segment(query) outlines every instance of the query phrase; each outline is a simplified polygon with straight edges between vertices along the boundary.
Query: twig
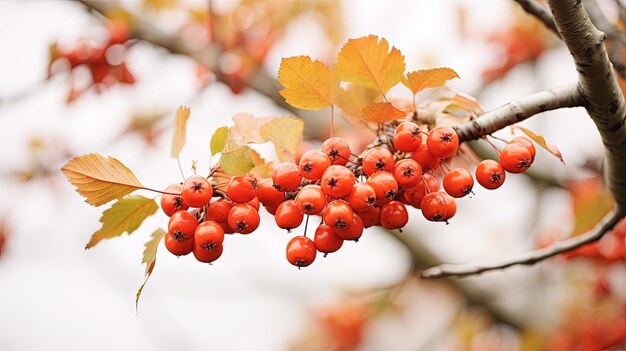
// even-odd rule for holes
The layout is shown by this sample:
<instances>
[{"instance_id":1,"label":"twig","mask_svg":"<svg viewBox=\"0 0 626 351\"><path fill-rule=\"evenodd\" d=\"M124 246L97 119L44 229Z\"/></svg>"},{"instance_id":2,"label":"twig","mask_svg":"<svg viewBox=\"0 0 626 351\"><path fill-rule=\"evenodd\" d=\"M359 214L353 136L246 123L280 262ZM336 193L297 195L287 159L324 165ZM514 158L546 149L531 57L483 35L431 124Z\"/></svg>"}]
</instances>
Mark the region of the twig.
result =
<instances>
[{"instance_id":1,"label":"twig","mask_svg":"<svg viewBox=\"0 0 626 351\"><path fill-rule=\"evenodd\" d=\"M609 231L626 215L618 210L606 216L592 231L563 241L557 242L548 247L523 253L515 257L506 259L501 261L490 262L481 264L445 264L427 269L421 273L421 277L430 279L435 278L456 277L460 277L476 275L487 271L498 270L517 265L531 265L546 259L575 249L598 240Z\"/></svg>"}]
</instances>

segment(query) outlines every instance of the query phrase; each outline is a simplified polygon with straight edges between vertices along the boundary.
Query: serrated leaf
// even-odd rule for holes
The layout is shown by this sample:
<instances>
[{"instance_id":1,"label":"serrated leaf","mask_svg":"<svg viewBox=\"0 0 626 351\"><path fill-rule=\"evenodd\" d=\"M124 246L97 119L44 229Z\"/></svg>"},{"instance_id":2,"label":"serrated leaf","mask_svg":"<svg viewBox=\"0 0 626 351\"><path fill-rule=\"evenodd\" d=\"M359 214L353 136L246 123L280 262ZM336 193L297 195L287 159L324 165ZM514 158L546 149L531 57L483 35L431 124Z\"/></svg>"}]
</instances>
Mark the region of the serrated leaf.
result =
<instances>
[{"instance_id":1,"label":"serrated leaf","mask_svg":"<svg viewBox=\"0 0 626 351\"><path fill-rule=\"evenodd\" d=\"M133 195L120 199L108 209L104 211L100 219L102 226L99 230L94 233L85 248L87 249L91 248L97 244L102 240L119 236L126 232L130 234L136 230L141 225L145 219L156 212L158 208L156 202L152 199L137 195Z\"/></svg>"},{"instance_id":2,"label":"serrated leaf","mask_svg":"<svg viewBox=\"0 0 626 351\"><path fill-rule=\"evenodd\" d=\"M229 131L229 127L224 126L217 128L211 138L210 145L211 154L214 155L220 152L224 149Z\"/></svg>"},{"instance_id":3,"label":"serrated leaf","mask_svg":"<svg viewBox=\"0 0 626 351\"><path fill-rule=\"evenodd\" d=\"M189 107L185 106L179 106L175 114L174 131L172 144L171 157L178 158L180 152L184 146L186 141L186 126L190 115L190 111Z\"/></svg>"},{"instance_id":4,"label":"serrated leaf","mask_svg":"<svg viewBox=\"0 0 626 351\"><path fill-rule=\"evenodd\" d=\"M86 198L86 202L95 206L99 206L108 202L122 197L138 189L144 188L132 172L117 159L96 154L88 154L75 157L64 165L61 170L70 183L75 186L78 193Z\"/></svg>"},{"instance_id":5,"label":"serrated leaf","mask_svg":"<svg viewBox=\"0 0 626 351\"><path fill-rule=\"evenodd\" d=\"M455 78L459 78L458 74L453 70L449 68L433 68L435 69L420 70L408 72L401 82L415 94L426 88L439 87L444 85L446 81Z\"/></svg>"},{"instance_id":6,"label":"serrated leaf","mask_svg":"<svg viewBox=\"0 0 626 351\"><path fill-rule=\"evenodd\" d=\"M544 137L537 134L530 130L526 128L515 125L510 127L521 130L524 133L530 138L542 147L555 156L564 164L565 164L563 157L561 153L556 146L546 141Z\"/></svg>"},{"instance_id":7,"label":"serrated leaf","mask_svg":"<svg viewBox=\"0 0 626 351\"><path fill-rule=\"evenodd\" d=\"M285 88L279 91L280 95L284 97L287 103L294 107L309 110L317 110L334 104L338 91L340 80L339 75L321 62L316 60L314 62L309 56L296 56L282 59L278 74L278 80Z\"/></svg>"},{"instance_id":8,"label":"serrated leaf","mask_svg":"<svg viewBox=\"0 0 626 351\"><path fill-rule=\"evenodd\" d=\"M236 133L241 136L244 143L263 143L267 141L260 134L260 130L263 125L269 122L276 117L254 117L253 115L246 113L239 113L232 118L235 124L233 128Z\"/></svg>"},{"instance_id":9,"label":"serrated leaf","mask_svg":"<svg viewBox=\"0 0 626 351\"><path fill-rule=\"evenodd\" d=\"M362 118L366 120L378 123L384 123L395 120L402 119L406 117L406 113L396 107L392 104L388 102L377 102L369 105L363 109L362 114Z\"/></svg>"},{"instance_id":10,"label":"serrated leaf","mask_svg":"<svg viewBox=\"0 0 626 351\"><path fill-rule=\"evenodd\" d=\"M144 288L148 280L151 275L156 263L156 257L158 246L160 242L163 238L166 233L163 229L159 228L153 232L149 241L146 242L143 254L142 264L146 264L145 278L141 286L137 292L136 297L136 309L137 311L139 299Z\"/></svg>"},{"instance_id":11,"label":"serrated leaf","mask_svg":"<svg viewBox=\"0 0 626 351\"><path fill-rule=\"evenodd\" d=\"M281 147L293 154L295 154L297 147L302 139L304 124L302 120L289 117L277 118L265 124L261 128L260 133L263 138L272 142L276 145Z\"/></svg>"},{"instance_id":12,"label":"serrated leaf","mask_svg":"<svg viewBox=\"0 0 626 351\"><path fill-rule=\"evenodd\" d=\"M227 175L234 176L239 176L247 174L255 165L253 161L248 147L240 147L240 148L232 150L231 151L222 153L220 160L220 167Z\"/></svg>"},{"instance_id":13,"label":"serrated leaf","mask_svg":"<svg viewBox=\"0 0 626 351\"><path fill-rule=\"evenodd\" d=\"M354 125L365 124L361 117L361 113L365 107L375 102L379 102L382 97L381 93L377 90L364 87L354 84L349 84L346 89L340 88L337 99L336 104L342 111L343 115L348 121Z\"/></svg>"},{"instance_id":14,"label":"serrated leaf","mask_svg":"<svg viewBox=\"0 0 626 351\"><path fill-rule=\"evenodd\" d=\"M402 80L405 68L404 57L399 50L394 47L392 47L390 52L387 40L382 37L379 42L377 35L370 35L356 39L350 39L342 48L338 55L338 59L335 68L340 75L342 80L350 82L377 90L384 94L391 88Z\"/></svg>"},{"instance_id":15,"label":"serrated leaf","mask_svg":"<svg viewBox=\"0 0 626 351\"><path fill-rule=\"evenodd\" d=\"M252 168L252 169L249 173L253 175L259 180L265 179L267 178L271 178L273 169L273 165L271 161L266 163L258 164Z\"/></svg>"}]
</instances>

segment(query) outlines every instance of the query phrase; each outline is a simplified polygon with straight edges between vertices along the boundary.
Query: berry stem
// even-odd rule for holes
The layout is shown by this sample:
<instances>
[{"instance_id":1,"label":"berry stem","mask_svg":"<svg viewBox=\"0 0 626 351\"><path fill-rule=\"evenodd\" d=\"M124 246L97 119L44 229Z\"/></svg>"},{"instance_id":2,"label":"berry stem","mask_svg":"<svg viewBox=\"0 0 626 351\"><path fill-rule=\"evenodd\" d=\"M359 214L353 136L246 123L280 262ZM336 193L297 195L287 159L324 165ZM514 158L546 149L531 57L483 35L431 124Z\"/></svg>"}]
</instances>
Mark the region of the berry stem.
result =
<instances>
[{"instance_id":1,"label":"berry stem","mask_svg":"<svg viewBox=\"0 0 626 351\"><path fill-rule=\"evenodd\" d=\"M305 225L304 234L302 234L306 237L307 236L307 232L309 217L311 216L307 215L306 218Z\"/></svg>"},{"instance_id":2,"label":"berry stem","mask_svg":"<svg viewBox=\"0 0 626 351\"><path fill-rule=\"evenodd\" d=\"M482 139L486 141L488 144L492 146L492 147L496 152L499 155L501 151L500 150L498 147L485 136Z\"/></svg>"},{"instance_id":3,"label":"berry stem","mask_svg":"<svg viewBox=\"0 0 626 351\"><path fill-rule=\"evenodd\" d=\"M491 134L489 134L488 137L490 137L496 140L498 140L503 142L507 144L511 142L507 140L503 138L497 137Z\"/></svg>"},{"instance_id":4,"label":"berry stem","mask_svg":"<svg viewBox=\"0 0 626 351\"><path fill-rule=\"evenodd\" d=\"M178 155L176 158L179 170L183 179L183 182L186 178L184 174L180 160L180 158Z\"/></svg>"},{"instance_id":5,"label":"berry stem","mask_svg":"<svg viewBox=\"0 0 626 351\"><path fill-rule=\"evenodd\" d=\"M154 189L146 187L142 187L138 189L140 189L154 192L162 194L169 195L179 196L182 194L180 193L175 193L164 191Z\"/></svg>"},{"instance_id":6,"label":"berry stem","mask_svg":"<svg viewBox=\"0 0 626 351\"><path fill-rule=\"evenodd\" d=\"M332 138L334 135L334 105L331 105L330 109L330 113L329 128L330 128L329 133L330 138Z\"/></svg>"}]
</instances>

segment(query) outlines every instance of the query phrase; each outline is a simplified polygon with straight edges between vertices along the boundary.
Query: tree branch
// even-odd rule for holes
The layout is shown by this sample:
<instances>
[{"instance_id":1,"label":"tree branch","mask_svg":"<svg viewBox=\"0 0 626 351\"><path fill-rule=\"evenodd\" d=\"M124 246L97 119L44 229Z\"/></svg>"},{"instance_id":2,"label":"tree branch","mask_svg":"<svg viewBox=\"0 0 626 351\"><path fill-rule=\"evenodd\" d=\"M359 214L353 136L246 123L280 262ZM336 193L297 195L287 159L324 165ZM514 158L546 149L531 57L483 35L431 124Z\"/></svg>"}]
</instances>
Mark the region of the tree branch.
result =
<instances>
[{"instance_id":1,"label":"tree branch","mask_svg":"<svg viewBox=\"0 0 626 351\"><path fill-rule=\"evenodd\" d=\"M551 89L532 94L515 100L500 107L485 113L476 119L456 126L455 128L459 136L460 141L467 141L476 139L502 129L513 124L520 122L536 114L543 112L562 108L583 106L584 102L576 84L573 84Z\"/></svg>"},{"instance_id":2,"label":"tree branch","mask_svg":"<svg viewBox=\"0 0 626 351\"><path fill-rule=\"evenodd\" d=\"M615 78L607 53L603 44L606 35L594 27L581 1L577 0L548 0L560 33L574 60L579 76L579 90L585 101L585 107L600 133L605 149L607 185L614 197L618 213L622 214L626 213L626 147L626 129L624 123L625 110L624 103L624 98Z\"/></svg>"},{"instance_id":3,"label":"tree branch","mask_svg":"<svg viewBox=\"0 0 626 351\"><path fill-rule=\"evenodd\" d=\"M598 224L594 230L578 236L562 241L553 244L548 247L523 253L517 256L500 261L481 264L445 264L427 269L420 274L424 278L430 278L461 277L474 275L489 271L502 269L516 265L531 265L543 260L575 249L598 240L606 233L612 229L624 216L621 212L615 211L605 217L602 222Z\"/></svg>"},{"instance_id":4,"label":"tree branch","mask_svg":"<svg viewBox=\"0 0 626 351\"><path fill-rule=\"evenodd\" d=\"M522 7L525 12L535 17L540 21L551 31L558 37L560 38L560 35L555 24L552 16L548 10L543 6L535 0L513 0L516 2Z\"/></svg>"}]
</instances>

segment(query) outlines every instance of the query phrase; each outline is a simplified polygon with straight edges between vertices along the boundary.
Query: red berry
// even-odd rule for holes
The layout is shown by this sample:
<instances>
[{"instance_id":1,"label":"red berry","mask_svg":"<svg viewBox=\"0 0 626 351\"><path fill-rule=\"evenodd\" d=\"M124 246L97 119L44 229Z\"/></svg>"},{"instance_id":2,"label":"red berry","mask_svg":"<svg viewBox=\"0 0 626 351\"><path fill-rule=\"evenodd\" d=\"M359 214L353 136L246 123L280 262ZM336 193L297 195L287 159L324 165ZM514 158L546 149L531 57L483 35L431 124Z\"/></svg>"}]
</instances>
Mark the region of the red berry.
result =
<instances>
[{"instance_id":1,"label":"red berry","mask_svg":"<svg viewBox=\"0 0 626 351\"><path fill-rule=\"evenodd\" d=\"M327 205L323 213L323 219L326 224L337 230L345 229L352 221L354 212L347 202L340 200L334 200Z\"/></svg>"},{"instance_id":2,"label":"red berry","mask_svg":"<svg viewBox=\"0 0 626 351\"><path fill-rule=\"evenodd\" d=\"M415 151L411 154L411 158L418 162L421 166L424 172L429 171L435 169L439 165L440 161L440 157L435 156L429 152L427 145L424 143Z\"/></svg>"},{"instance_id":3,"label":"red berry","mask_svg":"<svg viewBox=\"0 0 626 351\"><path fill-rule=\"evenodd\" d=\"M523 146L528 149L531 155L531 162L535 160L534 159L536 155L536 150L534 145L529 139L519 136L521 137L516 137L511 140L510 143L514 143Z\"/></svg>"},{"instance_id":4,"label":"red berry","mask_svg":"<svg viewBox=\"0 0 626 351\"><path fill-rule=\"evenodd\" d=\"M338 237L344 240L350 240L357 241L362 236L364 228L364 224L362 218L356 214L353 214L352 220L350 224L346 227L342 229L336 228L335 227L335 231Z\"/></svg>"},{"instance_id":5,"label":"red berry","mask_svg":"<svg viewBox=\"0 0 626 351\"><path fill-rule=\"evenodd\" d=\"M379 224L380 214L380 212L381 208L377 206L371 206L371 207L364 211L356 213L360 216L362 220L365 228L368 228Z\"/></svg>"},{"instance_id":6,"label":"red berry","mask_svg":"<svg viewBox=\"0 0 626 351\"><path fill-rule=\"evenodd\" d=\"M532 163L532 158L531 154L527 148L519 144L513 143L511 144L507 144L502 150L500 154L500 163L505 170L510 173L521 173L525 171L529 168Z\"/></svg>"},{"instance_id":7,"label":"red berry","mask_svg":"<svg viewBox=\"0 0 626 351\"><path fill-rule=\"evenodd\" d=\"M187 178L184 183L182 187L182 197L185 203L187 203L190 207L194 207L198 208L203 206L209 203L213 195L213 191L211 185L207 179L197 175L194 175Z\"/></svg>"},{"instance_id":8,"label":"red berry","mask_svg":"<svg viewBox=\"0 0 626 351\"><path fill-rule=\"evenodd\" d=\"M193 247L193 252L194 256L199 262L210 263L216 261L222 255L223 251L223 245L211 250L206 249L194 242Z\"/></svg>"},{"instance_id":9,"label":"red berry","mask_svg":"<svg viewBox=\"0 0 626 351\"><path fill-rule=\"evenodd\" d=\"M320 185L324 193L334 198L342 198L348 195L356 181L354 176L350 170L343 166L333 165L326 170L322 176Z\"/></svg>"},{"instance_id":10,"label":"red berry","mask_svg":"<svg viewBox=\"0 0 626 351\"><path fill-rule=\"evenodd\" d=\"M331 166L331 161L329 157L324 153L320 151L314 150L308 150L301 158L299 164L299 171L302 176L303 177L310 180L319 180L322 176L324 172L327 168Z\"/></svg>"},{"instance_id":11,"label":"red berry","mask_svg":"<svg viewBox=\"0 0 626 351\"><path fill-rule=\"evenodd\" d=\"M226 199L219 199L209 205L207 212L207 218L212 221L219 222L227 222L228 218L228 214L233 206L232 202Z\"/></svg>"},{"instance_id":12,"label":"red berry","mask_svg":"<svg viewBox=\"0 0 626 351\"><path fill-rule=\"evenodd\" d=\"M170 218L168 224L168 233L175 239L179 241L184 241L193 238L194 233L198 225L198 222L194 216L185 210L181 210L174 213Z\"/></svg>"},{"instance_id":13,"label":"red berry","mask_svg":"<svg viewBox=\"0 0 626 351\"><path fill-rule=\"evenodd\" d=\"M319 185L307 185L300 190L295 200L297 204L298 208L302 213L310 215L315 215L321 213L324 208L326 204L326 196Z\"/></svg>"},{"instance_id":14,"label":"red berry","mask_svg":"<svg viewBox=\"0 0 626 351\"><path fill-rule=\"evenodd\" d=\"M432 192L425 195L421 202L420 207L425 218L431 221L445 221L447 217L448 213L448 201L449 197L445 193L441 192Z\"/></svg>"},{"instance_id":15,"label":"red berry","mask_svg":"<svg viewBox=\"0 0 626 351\"><path fill-rule=\"evenodd\" d=\"M314 241L315 246L318 251L324 253L330 253L335 252L340 249L343 244L343 240L336 234L335 230L327 225L322 223L318 227L315 232Z\"/></svg>"},{"instance_id":16,"label":"red berry","mask_svg":"<svg viewBox=\"0 0 626 351\"><path fill-rule=\"evenodd\" d=\"M473 177L466 169L462 168L457 168L450 171L444 176L443 181L443 186L446 192L453 197L458 198L463 197L471 193L474 183Z\"/></svg>"},{"instance_id":17,"label":"red berry","mask_svg":"<svg viewBox=\"0 0 626 351\"><path fill-rule=\"evenodd\" d=\"M264 207L268 213L273 214L271 215L275 215L276 211L278 206L274 207L264 206Z\"/></svg>"},{"instance_id":18,"label":"red berry","mask_svg":"<svg viewBox=\"0 0 626 351\"><path fill-rule=\"evenodd\" d=\"M393 154L387 149L382 147L374 147L365 153L362 163L363 167L363 172L368 175L370 175L378 171L385 171L390 172L393 170L394 162Z\"/></svg>"},{"instance_id":19,"label":"red berry","mask_svg":"<svg viewBox=\"0 0 626 351\"><path fill-rule=\"evenodd\" d=\"M406 188L410 188L416 185L421 181L422 177L422 168L418 162L414 160L409 158L398 161L394 166L392 173L397 181L399 187Z\"/></svg>"},{"instance_id":20,"label":"red berry","mask_svg":"<svg viewBox=\"0 0 626 351\"><path fill-rule=\"evenodd\" d=\"M333 137L328 139L323 143L321 151L327 155L331 161L333 165L346 165L349 160L351 153L349 146L345 140L341 138L337 137Z\"/></svg>"},{"instance_id":21,"label":"red berry","mask_svg":"<svg viewBox=\"0 0 626 351\"><path fill-rule=\"evenodd\" d=\"M403 227L407 224L408 220L408 213L404 204L399 201L394 200L382 206L380 213L380 221L383 227L387 229L398 229Z\"/></svg>"},{"instance_id":22,"label":"red berry","mask_svg":"<svg viewBox=\"0 0 626 351\"><path fill-rule=\"evenodd\" d=\"M244 176L233 176L230 181L227 190L227 195L233 202L240 203L245 203L254 199L257 195L257 181L255 177L251 175L246 175Z\"/></svg>"},{"instance_id":23,"label":"red berry","mask_svg":"<svg viewBox=\"0 0 626 351\"><path fill-rule=\"evenodd\" d=\"M170 235L166 235L164 239L167 250L173 254L177 256L183 256L188 254L193 250L194 240L188 240L180 241L176 239Z\"/></svg>"},{"instance_id":24,"label":"red berry","mask_svg":"<svg viewBox=\"0 0 626 351\"><path fill-rule=\"evenodd\" d=\"M222 228L225 234L232 234L236 232L229 226L227 219L226 221L222 222L217 222Z\"/></svg>"},{"instance_id":25,"label":"red berry","mask_svg":"<svg viewBox=\"0 0 626 351\"><path fill-rule=\"evenodd\" d=\"M364 211L373 206L376 200L376 194L373 188L369 184L365 183L356 183L352 188L352 189L348 195L347 200L353 210L358 211Z\"/></svg>"},{"instance_id":26,"label":"red berry","mask_svg":"<svg viewBox=\"0 0 626 351\"><path fill-rule=\"evenodd\" d=\"M430 153L435 156L442 158L448 158L454 155L458 148L459 144L458 136L455 130L449 127L437 127L430 131L427 138L427 146Z\"/></svg>"},{"instance_id":27,"label":"red berry","mask_svg":"<svg viewBox=\"0 0 626 351\"><path fill-rule=\"evenodd\" d=\"M277 208L275 214L275 219L276 223L280 228L290 230L299 226L302 222L304 217L302 212L298 208L298 206L295 200L287 200L280 204Z\"/></svg>"},{"instance_id":28,"label":"red berry","mask_svg":"<svg viewBox=\"0 0 626 351\"><path fill-rule=\"evenodd\" d=\"M299 267L305 267L311 264L315 260L316 254L316 248L314 242L310 239L304 236L296 236L289 241L286 248L286 256L288 261L293 265Z\"/></svg>"},{"instance_id":29,"label":"red berry","mask_svg":"<svg viewBox=\"0 0 626 351\"><path fill-rule=\"evenodd\" d=\"M260 207L260 202L257 197L256 197L251 200L246 202L245 203L253 207L258 211Z\"/></svg>"},{"instance_id":30,"label":"red berry","mask_svg":"<svg viewBox=\"0 0 626 351\"><path fill-rule=\"evenodd\" d=\"M454 216L456 213L457 208L455 199L451 196L445 193L443 194L446 195L446 202L447 210L446 217L443 219L446 220L446 221Z\"/></svg>"},{"instance_id":31,"label":"red berry","mask_svg":"<svg viewBox=\"0 0 626 351\"><path fill-rule=\"evenodd\" d=\"M412 152L417 150L420 146L422 142L422 136L418 125L412 122L404 122L396 127L395 133L393 137L393 143L396 149L400 151L407 152Z\"/></svg>"},{"instance_id":32,"label":"red berry","mask_svg":"<svg viewBox=\"0 0 626 351\"><path fill-rule=\"evenodd\" d=\"M168 216L170 216L177 211L182 210L186 210L190 207L183 201L182 195L175 195L163 194L160 201L161 207L164 213ZM167 192L176 193L180 194L182 190L182 185L176 183L167 187L164 191Z\"/></svg>"},{"instance_id":33,"label":"red berry","mask_svg":"<svg viewBox=\"0 0 626 351\"><path fill-rule=\"evenodd\" d=\"M297 165L293 163L289 162L285 162L280 164L273 170L272 177L273 183L277 190L284 192L294 191L301 185L302 179Z\"/></svg>"},{"instance_id":34,"label":"red berry","mask_svg":"<svg viewBox=\"0 0 626 351\"><path fill-rule=\"evenodd\" d=\"M398 184L396 180L392 174L388 172L384 171L380 171L371 175L367 181L367 182L374 190L376 195L376 199L375 204L379 206L388 202L394 199L398 192Z\"/></svg>"},{"instance_id":35,"label":"red berry","mask_svg":"<svg viewBox=\"0 0 626 351\"><path fill-rule=\"evenodd\" d=\"M207 221L198 225L195 232L194 236L194 240L195 244L202 248L206 250L213 250L221 246L224 240L224 231L222 227L217 223L213 221Z\"/></svg>"},{"instance_id":36,"label":"red berry","mask_svg":"<svg viewBox=\"0 0 626 351\"><path fill-rule=\"evenodd\" d=\"M257 196L260 202L265 206L276 207L285 200L285 196L283 192L279 191L274 187L271 179L264 179L258 183Z\"/></svg>"},{"instance_id":37,"label":"red berry","mask_svg":"<svg viewBox=\"0 0 626 351\"><path fill-rule=\"evenodd\" d=\"M475 174L477 182L483 187L491 190L499 188L503 184L505 180L505 173L504 169L502 165L496 161L487 159L479 163L476 169Z\"/></svg>"},{"instance_id":38,"label":"red berry","mask_svg":"<svg viewBox=\"0 0 626 351\"><path fill-rule=\"evenodd\" d=\"M436 178L430 174L424 174L422 180L415 187L411 188L405 190L403 194L403 200L408 204L414 207L419 209L422 200L424 196L428 193L438 190L439 184Z\"/></svg>"},{"instance_id":39,"label":"red berry","mask_svg":"<svg viewBox=\"0 0 626 351\"><path fill-rule=\"evenodd\" d=\"M248 234L252 232L258 228L260 221L260 217L257 210L251 206L246 204L237 204L232 207L229 213L228 218L228 224L235 232L243 234Z\"/></svg>"}]
</instances>

